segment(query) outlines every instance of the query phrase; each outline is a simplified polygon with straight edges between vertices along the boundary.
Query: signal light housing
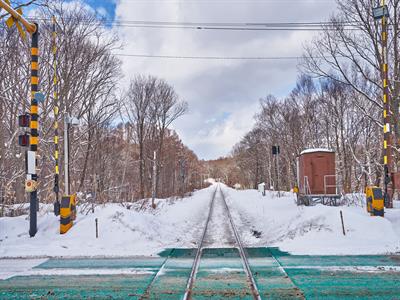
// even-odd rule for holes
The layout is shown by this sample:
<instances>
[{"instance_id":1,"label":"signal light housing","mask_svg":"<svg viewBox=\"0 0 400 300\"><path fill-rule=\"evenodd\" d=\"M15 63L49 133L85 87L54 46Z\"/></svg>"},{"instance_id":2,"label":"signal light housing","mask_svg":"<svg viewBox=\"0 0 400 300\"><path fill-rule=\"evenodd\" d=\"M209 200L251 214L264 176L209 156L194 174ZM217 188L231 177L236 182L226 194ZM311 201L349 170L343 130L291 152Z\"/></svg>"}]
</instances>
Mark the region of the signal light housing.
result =
<instances>
[{"instance_id":1,"label":"signal light housing","mask_svg":"<svg viewBox=\"0 0 400 300\"><path fill-rule=\"evenodd\" d=\"M280 154L280 147L278 146L272 146L272 153L273 155L277 155Z\"/></svg>"},{"instance_id":2,"label":"signal light housing","mask_svg":"<svg viewBox=\"0 0 400 300\"><path fill-rule=\"evenodd\" d=\"M23 147L25 147L29 146L29 140L30 136L27 134L22 134L24 135L19 135L18 140L18 144Z\"/></svg>"},{"instance_id":3,"label":"signal light housing","mask_svg":"<svg viewBox=\"0 0 400 300\"><path fill-rule=\"evenodd\" d=\"M30 123L30 115L28 114L25 114L18 116L18 121L19 127L29 127Z\"/></svg>"}]
</instances>

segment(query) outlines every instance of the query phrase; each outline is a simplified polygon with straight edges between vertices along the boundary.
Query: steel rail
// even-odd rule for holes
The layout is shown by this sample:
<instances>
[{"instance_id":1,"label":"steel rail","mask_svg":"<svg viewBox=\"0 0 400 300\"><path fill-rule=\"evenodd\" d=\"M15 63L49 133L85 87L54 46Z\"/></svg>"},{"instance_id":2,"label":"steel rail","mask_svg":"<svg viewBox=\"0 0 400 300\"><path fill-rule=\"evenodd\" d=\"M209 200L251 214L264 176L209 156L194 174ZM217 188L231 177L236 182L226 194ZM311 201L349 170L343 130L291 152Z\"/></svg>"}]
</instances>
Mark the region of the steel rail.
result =
<instances>
[{"instance_id":1,"label":"steel rail","mask_svg":"<svg viewBox=\"0 0 400 300\"><path fill-rule=\"evenodd\" d=\"M269 251L271 255L271 256L275 261L277 263L280 270L290 282L294 287L294 288L297 292L297 295L295 295L301 298L299 299L306 299L304 294L302 290L296 286L292 279L290 277L287 273L280 261L276 258L272 251Z\"/></svg>"},{"instance_id":2,"label":"steel rail","mask_svg":"<svg viewBox=\"0 0 400 300\"><path fill-rule=\"evenodd\" d=\"M220 192L222 196L223 201L225 205L229 219L234 235L242 261L246 274L250 282L250 286L254 299L259 300L261 300L260 294L259 292L254 278L247 258L243 245L236 227L234 223L228 206L224 195L221 188L220 187Z\"/></svg>"},{"instance_id":3,"label":"steel rail","mask_svg":"<svg viewBox=\"0 0 400 300\"><path fill-rule=\"evenodd\" d=\"M140 296L139 300L149 299L150 297L150 292L151 288L156 280L162 273L168 260L172 255L175 250L176 249L172 249L167 256L158 270L154 275L151 280L143 294Z\"/></svg>"},{"instance_id":4,"label":"steel rail","mask_svg":"<svg viewBox=\"0 0 400 300\"><path fill-rule=\"evenodd\" d=\"M203 248L204 241L211 216L214 205L216 193L218 188L215 188L211 201L208 216L201 237L200 241L192 267L189 279L188 280L184 296L183 295L183 300L186 300L191 299L193 286L199 266Z\"/></svg>"}]
</instances>

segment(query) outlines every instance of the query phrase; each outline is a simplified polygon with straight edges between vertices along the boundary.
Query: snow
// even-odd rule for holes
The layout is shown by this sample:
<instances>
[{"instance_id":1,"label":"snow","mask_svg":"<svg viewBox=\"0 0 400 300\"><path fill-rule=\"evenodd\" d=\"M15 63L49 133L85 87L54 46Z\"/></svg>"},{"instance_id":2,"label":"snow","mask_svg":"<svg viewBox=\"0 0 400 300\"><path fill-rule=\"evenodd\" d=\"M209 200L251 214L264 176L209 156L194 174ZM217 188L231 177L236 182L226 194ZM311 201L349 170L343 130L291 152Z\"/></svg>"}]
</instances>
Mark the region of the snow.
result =
<instances>
[{"instance_id":1,"label":"snow","mask_svg":"<svg viewBox=\"0 0 400 300\"><path fill-rule=\"evenodd\" d=\"M86 256L90 257L99 256L153 256L167 248L176 248L194 247L200 235L207 213L212 193L215 188L209 187L193 194L193 196L182 199L177 199L173 204L161 199L157 199L158 208L154 211L150 210L140 211L129 209L118 204L107 204L103 206L96 207L95 213L83 214L78 212L77 221L67 234L59 235L59 218L50 212L41 212L38 217L38 231L35 237L30 238L28 232L29 221L26 215L12 218L8 217L0 218L0 257L67 257ZM97 217L99 225L99 239L95 238L95 221Z\"/></svg>"},{"instance_id":2,"label":"snow","mask_svg":"<svg viewBox=\"0 0 400 300\"><path fill-rule=\"evenodd\" d=\"M320 152L326 152L333 153L334 151L324 148L316 148L312 149L307 149L301 152L300 155L311 153Z\"/></svg>"},{"instance_id":3,"label":"snow","mask_svg":"<svg viewBox=\"0 0 400 300\"><path fill-rule=\"evenodd\" d=\"M232 215L239 227L244 244L248 246L261 246L278 247L283 251L287 251L293 254L320 255L386 254L400 252L400 208L387 210L386 217L371 217L366 211L365 207L355 206L349 206L333 207L318 205L311 207L298 207L295 203L295 195L291 193L285 193L280 199L275 192L268 191L265 197L256 191L238 191L228 188L224 188L228 203L232 208ZM340 215L341 210L343 213L346 236L343 236ZM258 239L253 232L262 232Z\"/></svg>"},{"instance_id":4,"label":"snow","mask_svg":"<svg viewBox=\"0 0 400 300\"><path fill-rule=\"evenodd\" d=\"M141 203L131 204L131 208L117 204L108 204L96 207L95 213L78 213L77 221L66 235L59 235L59 219L50 212L50 207L43 206L38 216L38 232L35 237L29 238L28 231L29 221L27 216L0 218L0 259L0 276L9 276L3 272L10 269L12 273L26 272L42 261L37 258L62 257L119 257L154 256L167 248L192 248L197 247L208 214L211 197L218 183L196 192L192 196L177 200L156 199L157 209L153 210L147 207L139 211ZM255 190L238 191L219 184L222 188L239 232L245 245L251 247L278 247L293 254L325 255L376 254L400 253L400 203L395 202L396 208L386 211L385 218L369 216L365 208L358 205L356 200L351 206L331 207L320 205L309 207L297 207L294 193L283 193L283 197L278 197L276 192L267 191L265 198ZM234 241L228 220L221 199L217 194L214 213L211 217L210 229L206 236L206 247L232 247ZM9 258L25 258L21 266L8 262ZM343 212L346 235L343 235L339 211ZM99 239L95 237L95 218L99 221Z\"/></svg>"}]
</instances>

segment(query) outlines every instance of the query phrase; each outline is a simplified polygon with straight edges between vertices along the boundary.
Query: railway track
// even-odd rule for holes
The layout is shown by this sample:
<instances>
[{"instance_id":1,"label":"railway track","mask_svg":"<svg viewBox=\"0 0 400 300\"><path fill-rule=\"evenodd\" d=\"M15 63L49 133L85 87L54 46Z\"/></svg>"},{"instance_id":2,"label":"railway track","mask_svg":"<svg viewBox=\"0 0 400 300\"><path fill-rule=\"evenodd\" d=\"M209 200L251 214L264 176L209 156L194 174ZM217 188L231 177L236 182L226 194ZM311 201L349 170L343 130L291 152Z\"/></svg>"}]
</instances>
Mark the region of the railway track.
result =
<instances>
[{"instance_id":1,"label":"railway track","mask_svg":"<svg viewBox=\"0 0 400 300\"><path fill-rule=\"evenodd\" d=\"M234 237L237 249L238 249L244 270L246 274L251 292L253 298L257 300L261 299L257 286L252 273L250 267L246 254L244 247L237 229L233 220L228 206L226 202L225 197L220 186L217 186L213 194L210 204L210 208L200 240L190 274L183 299L185 300L192 299L193 291L194 284L196 280L196 275L198 271L204 247L205 242L205 238L209 225L211 217L214 207L215 199L218 192L219 192L221 196L227 213Z\"/></svg>"}]
</instances>

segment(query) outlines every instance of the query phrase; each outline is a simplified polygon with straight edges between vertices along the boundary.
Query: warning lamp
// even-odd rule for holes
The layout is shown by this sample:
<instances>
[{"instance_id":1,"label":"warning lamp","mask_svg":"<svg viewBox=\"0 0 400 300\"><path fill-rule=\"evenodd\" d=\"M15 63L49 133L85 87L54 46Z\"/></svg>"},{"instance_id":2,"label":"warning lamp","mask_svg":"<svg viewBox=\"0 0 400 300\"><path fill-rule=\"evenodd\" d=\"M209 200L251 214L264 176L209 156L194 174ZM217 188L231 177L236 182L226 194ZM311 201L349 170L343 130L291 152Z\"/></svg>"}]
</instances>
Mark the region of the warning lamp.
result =
<instances>
[{"instance_id":1,"label":"warning lamp","mask_svg":"<svg viewBox=\"0 0 400 300\"><path fill-rule=\"evenodd\" d=\"M19 135L18 140L18 144L23 147L25 147L29 146L29 135L27 134L21 134L23 135Z\"/></svg>"},{"instance_id":2,"label":"warning lamp","mask_svg":"<svg viewBox=\"0 0 400 300\"><path fill-rule=\"evenodd\" d=\"M28 114L22 114L24 115L19 115L18 117L18 121L19 127L29 127L30 123L30 115Z\"/></svg>"}]
</instances>

